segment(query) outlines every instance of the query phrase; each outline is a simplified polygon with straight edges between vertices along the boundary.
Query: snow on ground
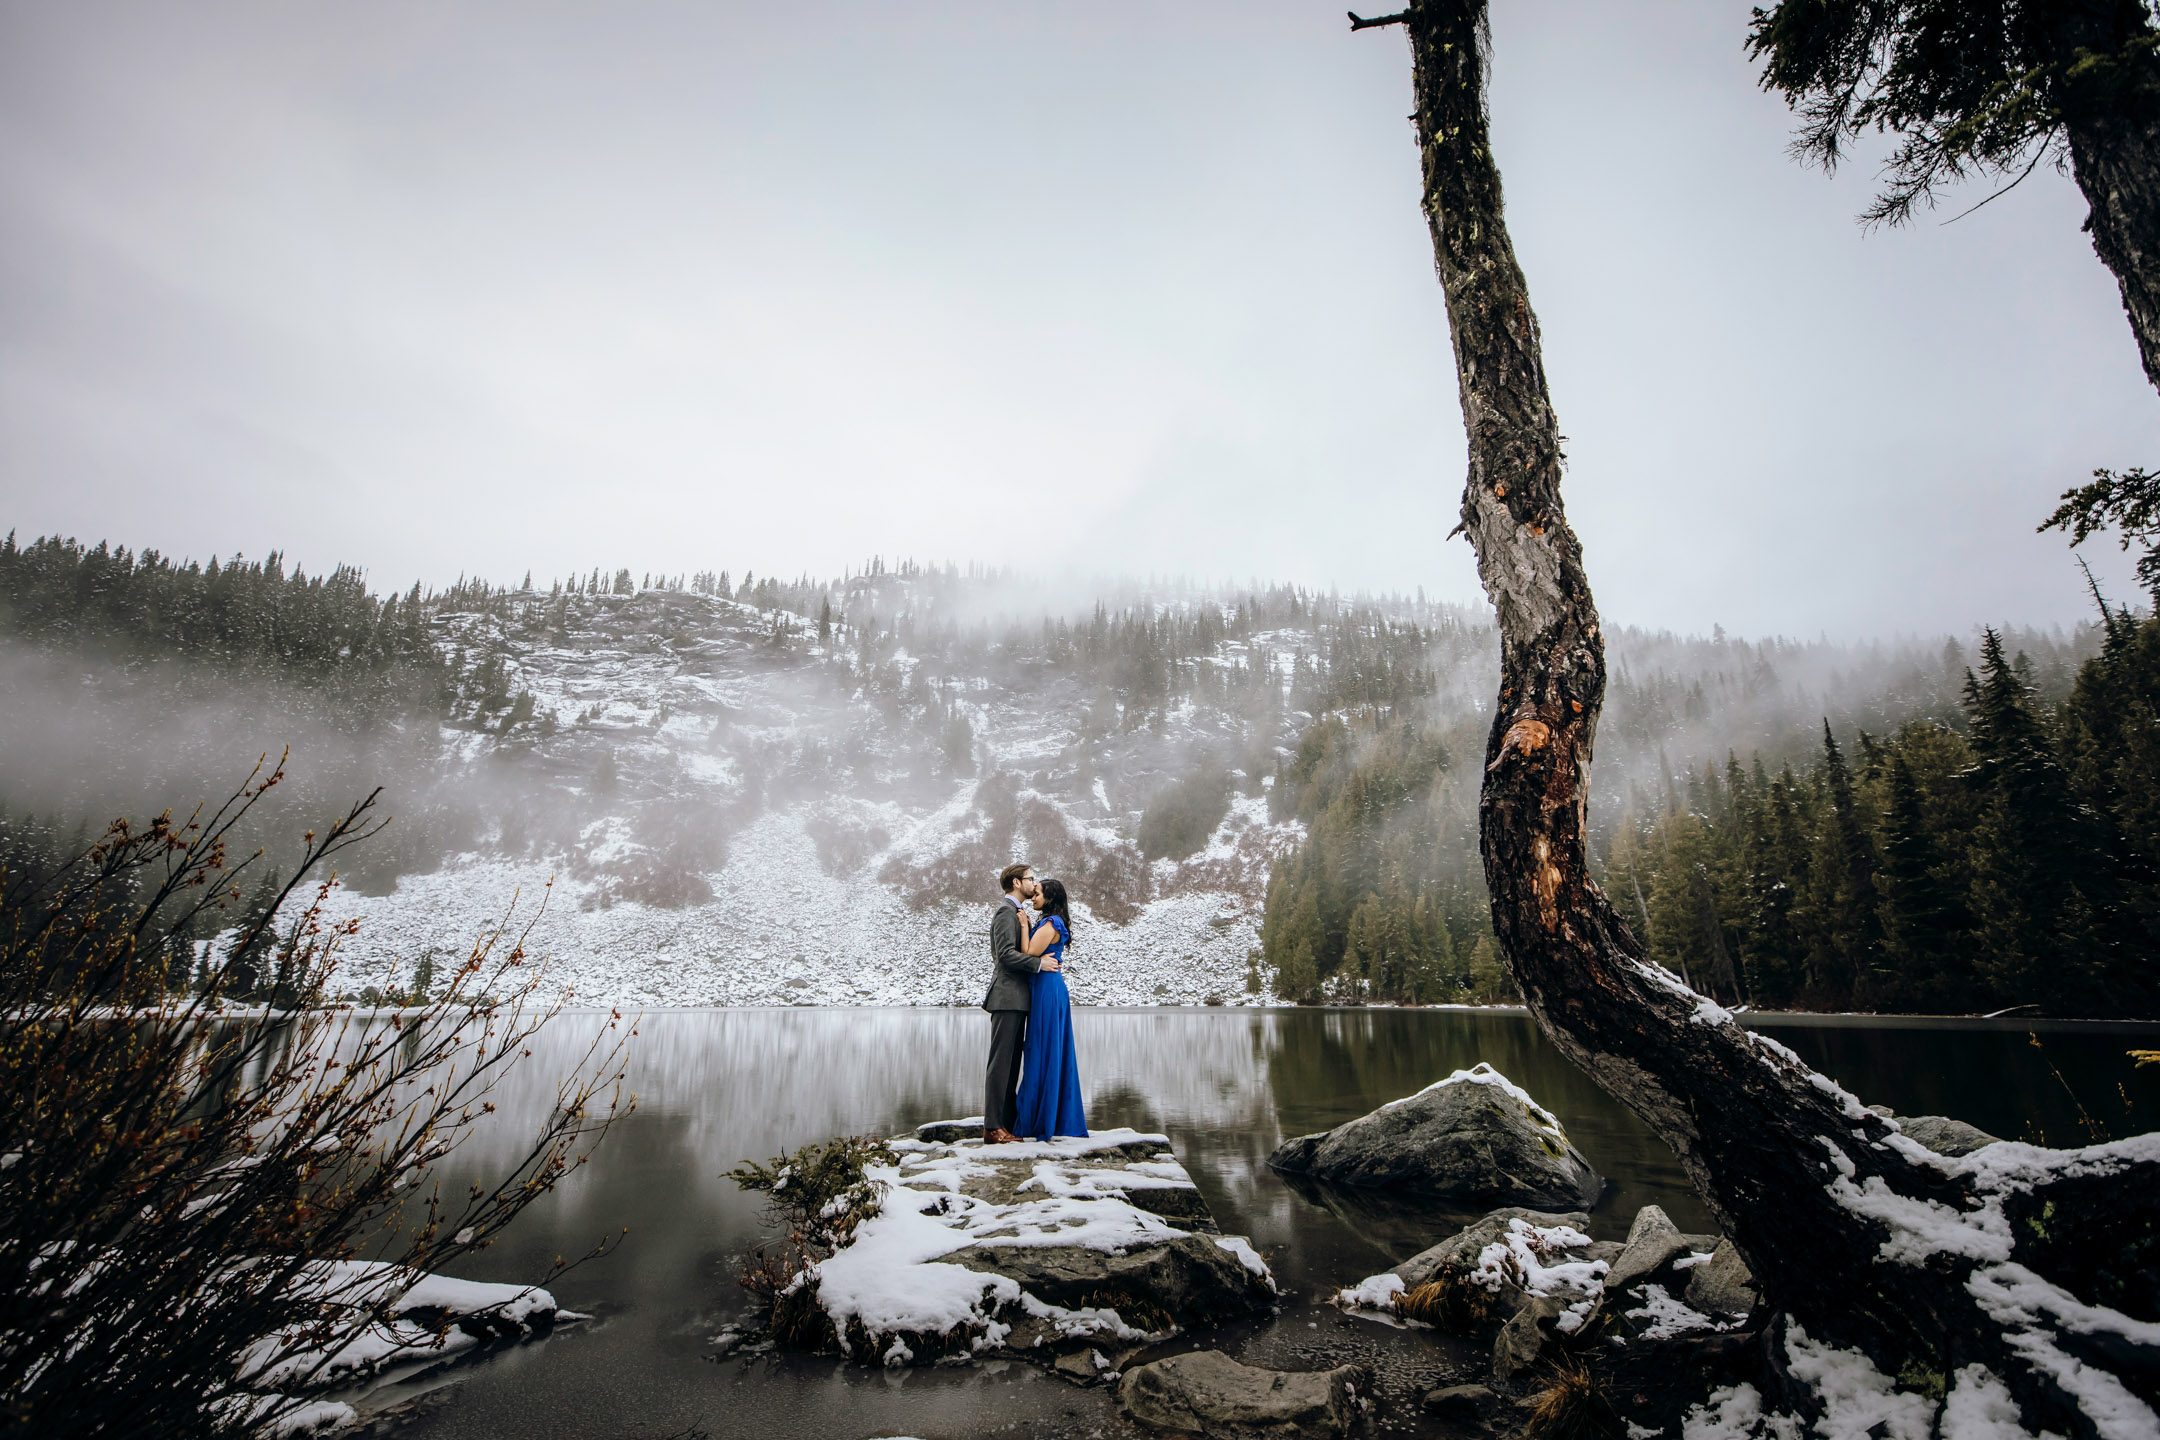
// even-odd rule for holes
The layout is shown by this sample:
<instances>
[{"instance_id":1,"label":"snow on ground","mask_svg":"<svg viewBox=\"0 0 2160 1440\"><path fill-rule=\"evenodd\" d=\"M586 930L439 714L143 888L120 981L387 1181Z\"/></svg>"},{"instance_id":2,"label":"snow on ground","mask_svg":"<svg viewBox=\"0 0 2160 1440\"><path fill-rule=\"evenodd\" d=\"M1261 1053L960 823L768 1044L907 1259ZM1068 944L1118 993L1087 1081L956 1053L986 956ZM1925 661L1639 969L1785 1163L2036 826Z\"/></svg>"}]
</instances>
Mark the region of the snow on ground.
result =
<instances>
[{"instance_id":1,"label":"snow on ground","mask_svg":"<svg viewBox=\"0 0 2160 1440\"><path fill-rule=\"evenodd\" d=\"M534 1327L576 1317L560 1311L551 1293L542 1288L463 1280L431 1274L417 1276L383 1261L334 1261L313 1265L295 1287L304 1296L319 1297L326 1311L356 1314L389 1293L388 1320L358 1329L332 1350L308 1344L306 1327L256 1343L242 1358L240 1369L251 1385L278 1387L296 1382L343 1383L372 1376L391 1366L418 1360L440 1360L500 1335L529 1333Z\"/></svg>"},{"instance_id":2,"label":"snow on ground","mask_svg":"<svg viewBox=\"0 0 2160 1440\"><path fill-rule=\"evenodd\" d=\"M475 857L445 870L403 878L388 897L335 891L329 918L359 920L359 932L344 944L338 988L348 992L405 985L418 956L432 949L445 962L516 908L517 925L537 918L528 946L582 1002L640 1006L975 1005L989 980L988 925L996 895L993 875L978 906L947 902L911 911L895 888L869 878L876 865L851 878L826 874L804 825L808 806L762 815L733 837L726 866L711 875L712 901L666 910L630 902L584 911L579 903L589 886L549 871L545 865ZM1259 907L1204 888L1159 896L1122 927L1097 922L1080 897L1065 977L1077 1003L1099 1005L1257 1003L1273 997L1245 992L1248 953L1258 948ZM1195 860L1231 864L1227 844Z\"/></svg>"},{"instance_id":3,"label":"snow on ground","mask_svg":"<svg viewBox=\"0 0 2160 1440\"><path fill-rule=\"evenodd\" d=\"M351 1396L387 1372L434 1365L476 1348L489 1339L529 1335L560 1322L590 1318L560 1309L550 1292L538 1287L471 1281L409 1270L379 1261L325 1261L307 1267L296 1282L296 1292L321 1306L321 1315L343 1338L325 1345L307 1321L256 1343L240 1355L235 1369L251 1393L229 1395L219 1402L220 1411L232 1421L254 1420L268 1435L287 1436L343 1429L357 1422L357 1411L342 1399L319 1398L295 1404L277 1391L337 1389ZM352 1328L372 1307L381 1305L388 1318Z\"/></svg>"},{"instance_id":4,"label":"snow on ground","mask_svg":"<svg viewBox=\"0 0 2160 1440\"><path fill-rule=\"evenodd\" d=\"M470 850L446 859L423 846L389 895L337 894L331 915L361 923L346 951L343 990L405 990L421 957L433 951L438 973L521 898L520 919L530 918L552 874L557 881L529 945L585 1003L644 1006L975 1005L988 979L987 928L998 867L1020 857L1068 880L1079 925L1066 976L1077 1001L1108 1006L1251 1002L1245 986L1270 864L1296 842L1302 827L1269 819L1263 793L1238 793L1206 847L1186 860L1145 862L1135 840L1146 805L1167 783L1207 765L1273 764L1307 718L1293 711L1254 720L1237 703L1184 701L1151 714L1107 701L1088 675L991 663L988 674L941 670L842 626L827 649L751 605L676 590L631 595L521 596L515 605L438 616L435 641L471 682L490 666L502 707L443 730L436 789L459 798L441 824ZM1311 636L1297 630L1249 636L1228 650L1287 677ZM1240 792L1262 791L1271 775L1238 772ZM513 692L533 718L513 720Z\"/></svg>"},{"instance_id":5,"label":"snow on ground","mask_svg":"<svg viewBox=\"0 0 2160 1440\"><path fill-rule=\"evenodd\" d=\"M1543 1226L1517 1216L1498 1239L1484 1246L1465 1278L1493 1294L1513 1285L1529 1295L1558 1295L1595 1299L1602 1294L1608 1261L1571 1259L1570 1253L1592 1244L1589 1236L1566 1224ZM1407 1289L1401 1277L1392 1271L1368 1277L1355 1286L1335 1292L1333 1303L1344 1308L1392 1312ZM1558 1328L1573 1331L1591 1307L1584 1305L1571 1325L1563 1314Z\"/></svg>"},{"instance_id":6,"label":"snow on ground","mask_svg":"<svg viewBox=\"0 0 2160 1440\"><path fill-rule=\"evenodd\" d=\"M1189 1240L1192 1229L1130 1203L1134 1191L1195 1190L1188 1172L1170 1153L1168 1137L1115 1127L1078 1137L986 1147L979 1139L897 1138L898 1165L866 1167L866 1178L884 1187L876 1211L859 1224L845 1245L804 1273L850 1354L856 1326L870 1337L882 1363L896 1368L917 1358L904 1338L967 1334L976 1354L1021 1342L1013 1333L1026 1320L1036 1322L1030 1346L1094 1337L1133 1341L1147 1337L1110 1308L1068 1308L1045 1302L1007 1275L952 1263L945 1258L963 1250L1082 1248L1122 1255L1137 1248ZM1270 1293L1276 1284L1264 1261L1242 1237L1209 1236ZM1030 1178L1010 1185L1011 1175L1024 1167Z\"/></svg>"}]
</instances>

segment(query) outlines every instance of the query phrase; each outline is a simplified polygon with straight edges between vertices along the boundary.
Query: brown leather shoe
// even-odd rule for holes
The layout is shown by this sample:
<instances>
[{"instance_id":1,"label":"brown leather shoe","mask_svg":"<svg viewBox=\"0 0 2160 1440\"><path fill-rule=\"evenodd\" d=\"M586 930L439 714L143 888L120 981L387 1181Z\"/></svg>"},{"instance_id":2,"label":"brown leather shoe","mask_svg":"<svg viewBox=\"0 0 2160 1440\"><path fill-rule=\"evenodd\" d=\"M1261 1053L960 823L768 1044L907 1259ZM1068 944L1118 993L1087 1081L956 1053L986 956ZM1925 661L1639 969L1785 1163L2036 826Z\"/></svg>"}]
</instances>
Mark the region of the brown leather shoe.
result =
<instances>
[{"instance_id":1,"label":"brown leather shoe","mask_svg":"<svg viewBox=\"0 0 2160 1440\"><path fill-rule=\"evenodd\" d=\"M1017 1143L1020 1139L1012 1132L1002 1128L996 1128L988 1131L985 1136L984 1143L991 1144Z\"/></svg>"}]
</instances>

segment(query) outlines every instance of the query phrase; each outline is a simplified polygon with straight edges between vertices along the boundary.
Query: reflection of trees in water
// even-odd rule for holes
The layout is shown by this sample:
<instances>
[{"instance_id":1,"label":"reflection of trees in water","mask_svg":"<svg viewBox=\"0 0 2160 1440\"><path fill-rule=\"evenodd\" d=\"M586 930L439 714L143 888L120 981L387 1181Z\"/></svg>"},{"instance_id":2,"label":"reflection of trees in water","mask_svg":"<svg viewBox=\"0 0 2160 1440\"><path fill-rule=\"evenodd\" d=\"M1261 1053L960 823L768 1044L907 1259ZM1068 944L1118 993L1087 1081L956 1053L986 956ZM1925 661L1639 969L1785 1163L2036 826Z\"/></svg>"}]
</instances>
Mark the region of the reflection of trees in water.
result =
<instances>
[{"instance_id":1,"label":"reflection of trees in water","mask_svg":"<svg viewBox=\"0 0 2160 1440\"><path fill-rule=\"evenodd\" d=\"M1388 1100L1409 1096L1454 1072L1484 1060L1562 1116L1609 1103L1577 1071L1542 1041L1526 1014L1449 1011L1339 1010L1319 1012L1317 1024L1278 1025L1274 1030L1267 1070L1283 1125L1289 1133L1307 1133L1341 1124Z\"/></svg>"},{"instance_id":2,"label":"reflection of trees in water","mask_svg":"<svg viewBox=\"0 0 2160 1440\"><path fill-rule=\"evenodd\" d=\"M1484 1215L1491 1207L1420 1201L1384 1192L1325 1184L1301 1175L1280 1175L1284 1187L1306 1203L1324 1209L1353 1233L1366 1238L1392 1258L1407 1258Z\"/></svg>"},{"instance_id":3,"label":"reflection of trees in water","mask_svg":"<svg viewBox=\"0 0 2160 1440\"><path fill-rule=\"evenodd\" d=\"M1596 1214L1622 1227L1638 1205L1655 1199L1689 1227L1708 1224L1669 1150L1548 1047L1525 1014L1429 1010L1121 1011L1081 1007L1074 1025L1092 1124L1167 1132L1225 1229L1271 1244L1306 1245L1317 1227L1364 1238L1385 1252L1439 1238L1447 1220L1352 1195L1315 1208L1265 1165L1284 1137L1334 1126L1482 1060L1502 1071L1558 1116L1591 1163L1614 1183ZM690 1264L698 1247L739 1246L757 1231L757 1204L718 1178L729 1167L843 1133L896 1133L920 1122L979 1113L987 1020L969 1010L737 1010L660 1012L643 1017L632 1049L628 1087L639 1095L639 1112L525 1225L567 1244L621 1223L633 1226L632 1256L654 1252ZM2024 1116L2052 1119L2068 1106L2023 1033L1892 1030L1852 1024L1776 1031L1861 1095L1912 1112L1947 1113L2018 1138ZM496 1098L499 1110L457 1155L477 1173L511 1158L546 1119L558 1075L575 1060L606 1013L562 1015L535 1040L533 1061L512 1069ZM2127 1039L2049 1034L2048 1056L2091 1103L2112 1094ZM2141 1107L2160 1071L2128 1079Z\"/></svg>"},{"instance_id":4,"label":"reflection of trees in water","mask_svg":"<svg viewBox=\"0 0 2160 1440\"><path fill-rule=\"evenodd\" d=\"M640 1124L659 1114L682 1119L684 1141L721 1169L844 1133L892 1133L922 1122L979 1113L986 1023L979 1011L802 1010L662 1011L642 1016L631 1048L627 1087L638 1095ZM606 1012L565 1014L535 1041L533 1060L497 1100L500 1135L475 1137L474 1145L509 1145L538 1122L554 1099L552 1076L578 1053Z\"/></svg>"}]
</instances>

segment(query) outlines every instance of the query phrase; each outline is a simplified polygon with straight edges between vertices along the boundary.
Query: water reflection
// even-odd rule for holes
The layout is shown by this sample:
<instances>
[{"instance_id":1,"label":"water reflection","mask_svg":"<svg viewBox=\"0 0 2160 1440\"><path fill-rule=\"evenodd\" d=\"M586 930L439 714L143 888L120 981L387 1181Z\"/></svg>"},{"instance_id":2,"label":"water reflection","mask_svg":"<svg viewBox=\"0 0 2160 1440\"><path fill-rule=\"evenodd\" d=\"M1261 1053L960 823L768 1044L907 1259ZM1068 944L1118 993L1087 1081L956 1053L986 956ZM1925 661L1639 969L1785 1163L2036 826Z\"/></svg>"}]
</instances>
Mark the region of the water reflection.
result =
<instances>
[{"instance_id":1,"label":"water reflection","mask_svg":"<svg viewBox=\"0 0 2160 1440\"><path fill-rule=\"evenodd\" d=\"M979 1112L985 1020L969 1010L664 1011L642 1020L627 1082L640 1101L591 1164L528 1213L468 1273L478 1279L522 1279L628 1225L621 1251L556 1283L559 1298L602 1319L470 1366L416 1400L386 1428L428 1437L653 1436L695 1424L718 1437L984 1433L1013 1424L1047 1435L1101 1423L1100 1403L1024 1367L866 1377L814 1358L712 1363L705 1342L745 1305L734 1276L738 1257L761 1236L759 1204L717 1177L745 1157L764 1157L839 1133L894 1133L926 1120ZM1460 1214L1298 1194L1264 1164L1281 1139L1338 1124L1480 1060L1494 1064L1559 1116L1580 1149L1610 1182L1591 1222L1599 1236L1618 1236L1640 1204L1656 1200L1687 1230L1710 1224L1668 1151L1545 1044L1526 1015L1497 1011L1118 1011L1081 1008L1074 1018L1092 1122L1168 1132L1226 1231L1250 1234L1296 1298L1279 1325L1304 1327L1313 1292L1363 1276L1446 1234ZM1861 1095L1908 1113L1948 1113L2005 1136L2083 1139L2074 1090L2096 1120L2126 1134L2160 1114L2160 1073L2133 1073L2122 1051L2155 1044L2153 1027L1770 1020L1779 1038ZM442 1178L446 1189L511 1161L546 1117L560 1069L572 1064L605 1016L567 1015L533 1044L534 1059L499 1091L497 1123L477 1133Z\"/></svg>"}]
</instances>

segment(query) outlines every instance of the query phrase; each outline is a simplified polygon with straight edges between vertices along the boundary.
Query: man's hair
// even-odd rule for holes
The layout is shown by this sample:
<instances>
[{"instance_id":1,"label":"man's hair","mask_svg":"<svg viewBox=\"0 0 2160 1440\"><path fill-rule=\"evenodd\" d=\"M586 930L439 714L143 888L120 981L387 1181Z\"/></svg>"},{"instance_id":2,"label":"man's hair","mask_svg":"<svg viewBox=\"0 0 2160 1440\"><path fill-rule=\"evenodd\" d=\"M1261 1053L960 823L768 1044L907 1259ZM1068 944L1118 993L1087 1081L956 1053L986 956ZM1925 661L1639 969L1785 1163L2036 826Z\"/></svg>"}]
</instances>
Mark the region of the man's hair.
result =
<instances>
[{"instance_id":1,"label":"man's hair","mask_svg":"<svg viewBox=\"0 0 2160 1440\"><path fill-rule=\"evenodd\" d=\"M1018 863L1006 867L998 876L1002 892L1008 894L1012 892L1018 879L1032 868L1028 863Z\"/></svg>"}]
</instances>

